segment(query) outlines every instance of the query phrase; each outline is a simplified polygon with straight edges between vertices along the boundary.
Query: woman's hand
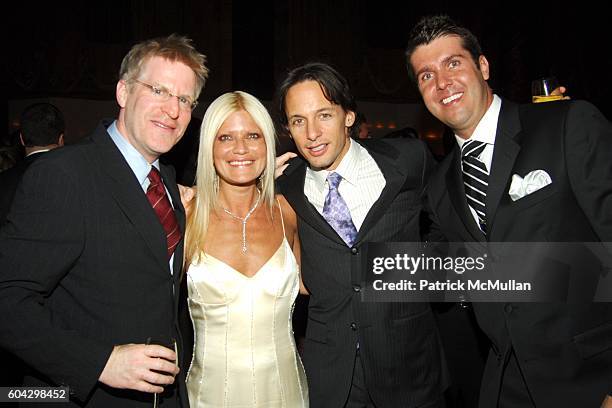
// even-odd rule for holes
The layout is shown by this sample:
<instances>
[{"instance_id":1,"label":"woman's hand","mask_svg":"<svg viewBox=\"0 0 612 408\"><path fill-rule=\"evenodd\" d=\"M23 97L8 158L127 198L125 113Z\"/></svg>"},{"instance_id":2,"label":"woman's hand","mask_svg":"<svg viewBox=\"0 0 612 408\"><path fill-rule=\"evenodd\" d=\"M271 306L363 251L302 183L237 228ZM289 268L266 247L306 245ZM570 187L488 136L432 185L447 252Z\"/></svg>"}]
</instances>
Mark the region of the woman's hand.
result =
<instances>
[{"instance_id":1,"label":"woman's hand","mask_svg":"<svg viewBox=\"0 0 612 408\"><path fill-rule=\"evenodd\" d=\"M282 175L285 169L289 166L288 161L288 160L297 156L298 155L292 152L287 152L282 155L277 157L276 159L275 166L275 179L276 179Z\"/></svg>"},{"instance_id":2,"label":"woman's hand","mask_svg":"<svg viewBox=\"0 0 612 408\"><path fill-rule=\"evenodd\" d=\"M178 184L181 202L185 209L186 215L189 215L192 207L194 196L195 198L196 192L195 187L189 187Z\"/></svg>"}]
</instances>

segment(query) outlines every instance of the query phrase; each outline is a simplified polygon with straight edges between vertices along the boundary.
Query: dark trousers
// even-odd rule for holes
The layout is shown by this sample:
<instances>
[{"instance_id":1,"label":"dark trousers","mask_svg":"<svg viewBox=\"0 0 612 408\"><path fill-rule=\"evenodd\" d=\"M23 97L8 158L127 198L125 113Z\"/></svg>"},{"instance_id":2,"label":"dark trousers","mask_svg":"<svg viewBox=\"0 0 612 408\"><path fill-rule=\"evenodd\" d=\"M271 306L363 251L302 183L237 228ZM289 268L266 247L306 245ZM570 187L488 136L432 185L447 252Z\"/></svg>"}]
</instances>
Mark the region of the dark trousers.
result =
<instances>
[{"instance_id":1,"label":"dark trousers","mask_svg":"<svg viewBox=\"0 0 612 408\"><path fill-rule=\"evenodd\" d=\"M355 358L352 382L347 402L343 408L377 408L377 407L371 398L367 389L365 381L365 377L368 373L365 373L361 359L360 360L359 350L357 350ZM419 407L420 408L443 408L447 407L442 397L439 400Z\"/></svg>"},{"instance_id":2,"label":"dark trousers","mask_svg":"<svg viewBox=\"0 0 612 408\"><path fill-rule=\"evenodd\" d=\"M488 351L489 342L486 336L479 328L474 315L473 309L470 304L454 303L437 303L432 305L437 322L445 353L451 379L451 383L445 394L447 408L472 408L477 407L482 376Z\"/></svg>"},{"instance_id":3,"label":"dark trousers","mask_svg":"<svg viewBox=\"0 0 612 408\"><path fill-rule=\"evenodd\" d=\"M504 369L498 404L498 408L534 408L535 405L529 391L523 374L518 363L514 350L512 350Z\"/></svg>"},{"instance_id":4,"label":"dark trousers","mask_svg":"<svg viewBox=\"0 0 612 408\"><path fill-rule=\"evenodd\" d=\"M357 349L354 364L352 383L347 402L344 408L376 408L376 406L370 397L366 387L364 369L360 357L359 349Z\"/></svg>"}]
</instances>

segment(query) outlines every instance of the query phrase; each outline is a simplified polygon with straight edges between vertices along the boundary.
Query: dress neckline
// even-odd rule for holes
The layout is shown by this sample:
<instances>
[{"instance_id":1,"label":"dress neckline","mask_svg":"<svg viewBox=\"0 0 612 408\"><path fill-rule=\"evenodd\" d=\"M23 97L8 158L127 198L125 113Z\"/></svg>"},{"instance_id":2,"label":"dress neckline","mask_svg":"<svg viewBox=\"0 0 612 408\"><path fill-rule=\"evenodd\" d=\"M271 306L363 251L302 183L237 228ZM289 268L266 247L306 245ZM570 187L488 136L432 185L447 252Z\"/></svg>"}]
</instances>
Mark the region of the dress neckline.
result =
<instances>
[{"instance_id":1,"label":"dress neckline","mask_svg":"<svg viewBox=\"0 0 612 408\"><path fill-rule=\"evenodd\" d=\"M274 258L285 243L289 244L288 243L285 230L283 214L281 205L277 196L276 200L278 207L281 220L283 238L279 246L276 250L253 275L249 276L244 273L239 271L227 263L212 255L208 253L204 252L204 256L213 259L213 260L226 266L243 277L250 280L256 277L262 269L268 265L270 261ZM291 248L288 249L291 250Z\"/></svg>"},{"instance_id":2,"label":"dress neckline","mask_svg":"<svg viewBox=\"0 0 612 408\"><path fill-rule=\"evenodd\" d=\"M278 253L285 244L286 242L288 246L288 241L284 235L282 240L279 246L276 250L253 275L249 276L233 267L227 263L216 257L208 253L204 252L204 257L209 258L216 262L228 267L230 269L239 275L248 280L252 280L257 277L260 273L270 262L270 261L276 257Z\"/></svg>"}]
</instances>

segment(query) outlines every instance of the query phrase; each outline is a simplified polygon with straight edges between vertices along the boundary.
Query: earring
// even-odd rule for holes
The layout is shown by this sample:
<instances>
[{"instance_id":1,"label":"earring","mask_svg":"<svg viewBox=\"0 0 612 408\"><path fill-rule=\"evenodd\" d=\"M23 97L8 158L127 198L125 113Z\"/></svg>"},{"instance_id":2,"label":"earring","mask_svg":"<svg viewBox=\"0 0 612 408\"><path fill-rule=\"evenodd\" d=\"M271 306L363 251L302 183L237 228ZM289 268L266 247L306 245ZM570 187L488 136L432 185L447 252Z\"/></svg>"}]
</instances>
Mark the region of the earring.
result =
<instances>
[{"instance_id":1,"label":"earring","mask_svg":"<svg viewBox=\"0 0 612 408\"><path fill-rule=\"evenodd\" d=\"M213 186L215 195L218 195L219 191L219 179L218 174L215 173L213 182Z\"/></svg>"}]
</instances>

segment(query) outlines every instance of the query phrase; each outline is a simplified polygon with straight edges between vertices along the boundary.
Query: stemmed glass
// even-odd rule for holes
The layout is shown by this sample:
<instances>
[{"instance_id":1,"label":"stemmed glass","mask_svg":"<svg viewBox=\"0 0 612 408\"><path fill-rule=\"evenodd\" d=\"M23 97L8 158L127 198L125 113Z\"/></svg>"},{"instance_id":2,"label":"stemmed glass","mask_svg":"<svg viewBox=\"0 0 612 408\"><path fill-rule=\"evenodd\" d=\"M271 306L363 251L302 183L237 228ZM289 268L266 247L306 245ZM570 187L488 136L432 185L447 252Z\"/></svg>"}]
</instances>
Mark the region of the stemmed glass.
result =
<instances>
[{"instance_id":1,"label":"stemmed glass","mask_svg":"<svg viewBox=\"0 0 612 408\"><path fill-rule=\"evenodd\" d=\"M146 338L146 345L159 345L165 347L174 351L176 355L176 359L174 362L177 367L178 365L178 352L176 339L170 336L158 335L159 336L154 336ZM159 398L160 398L158 393L154 393L153 408L158 408L159 402Z\"/></svg>"},{"instance_id":2,"label":"stemmed glass","mask_svg":"<svg viewBox=\"0 0 612 408\"><path fill-rule=\"evenodd\" d=\"M548 102L562 99L564 95L557 95L551 94L555 89L559 87L558 80L554 77L545 77L547 78L542 78L532 81L532 99L533 103Z\"/></svg>"}]
</instances>

